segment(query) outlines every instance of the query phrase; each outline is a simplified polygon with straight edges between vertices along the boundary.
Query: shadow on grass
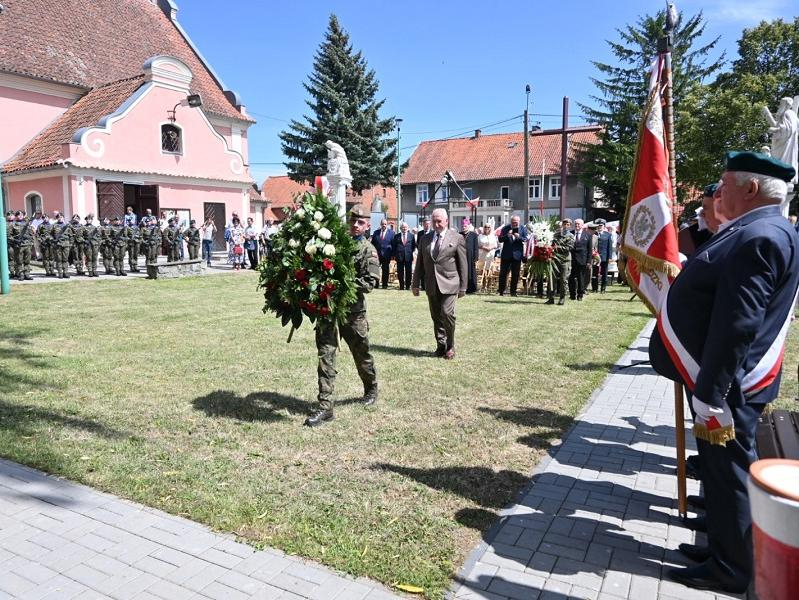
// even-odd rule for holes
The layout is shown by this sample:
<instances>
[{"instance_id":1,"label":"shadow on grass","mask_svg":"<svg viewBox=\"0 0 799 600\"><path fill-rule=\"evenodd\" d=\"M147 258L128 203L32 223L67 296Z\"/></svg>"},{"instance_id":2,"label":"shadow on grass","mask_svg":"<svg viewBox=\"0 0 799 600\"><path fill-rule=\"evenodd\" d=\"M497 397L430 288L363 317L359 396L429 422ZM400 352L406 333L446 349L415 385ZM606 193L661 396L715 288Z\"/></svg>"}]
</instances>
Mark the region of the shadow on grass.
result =
<instances>
[{"instance_id":1,"label":"shadow on grass","mask_svg":"<svg viewBox=\"0 0 799 600\"><path fill-rule=\"evenodd\" d=\"M607 362L588 362L584 363L568 363L563 366L573 371L594 371L592 370L610 371L614 367L615 363Z\"/></svg>"},{"instance_id":2,"label":"shadow on grass","mask_svg":"<svg viewBox=\"0 0 799 600\"><path fill-rule=\"evenodd\" d=\"M370 349L376 352L405 357L426 358L436 358L433 351L429 351L412 348L405 348L393 346L389 346L378 344L370 344Z\"/></svg>"},{"instance_id":3,"label":"shadow on grass","mask_svg":"<svg viewBox=\"0 0 799 600\"><path fill-rule=\"evenodd\" d=\"M20 434L27 434L35 432L37 423L45 423L72 429L77 429L107 438L124 438L126 434L96 421L86 418L61 413L25 404L12 404L0 400L0 429L10 431Z\"/></svg>"},{"instance_id":4,"label":"shadow on grass","mask_svg":"<svg viewBox=\"0 0 799 600\"><path fill-rule=\"evenodd\" d=\"M276 392L257 392L242 396L230 390L218 390L194 399L192 404L196 410L200 410L210 417L224 417L249 422L277 422L289 418L289 414L307 414L317 407L317 403ZM335 401L335 407L360 402L361 398L349 398Z\"/></svg>"},{"instance_id":5,"label":"shadow on grass","mask_svg":"<svg viewBox=\"0 0 799 600\"><path fill-rule=\"evenodd\" d=\"M498 409L486 406L477 408L479 411L509 422L525 427L536 428L536 431L521 437L516 441L536 449L549 449L553 438L560 438L575 419L548 410L529 407L518 407L514 409Z\"/></svg>"}]
</instances>

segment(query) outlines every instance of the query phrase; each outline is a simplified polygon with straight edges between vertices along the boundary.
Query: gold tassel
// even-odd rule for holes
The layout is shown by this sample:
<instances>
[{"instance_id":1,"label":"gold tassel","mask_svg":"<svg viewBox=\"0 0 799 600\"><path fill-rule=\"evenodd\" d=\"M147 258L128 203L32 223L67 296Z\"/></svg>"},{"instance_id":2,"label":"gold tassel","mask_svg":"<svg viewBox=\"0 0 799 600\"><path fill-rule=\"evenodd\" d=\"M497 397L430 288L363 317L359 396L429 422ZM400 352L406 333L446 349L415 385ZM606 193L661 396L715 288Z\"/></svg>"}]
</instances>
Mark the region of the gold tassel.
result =
<instances>
[{"instance_id":1,"label":"gold tassel","mask_svg":"<svg viewBox=\"0 0 799 600\"><path fill-rule=\"evenodd\" d=\"M712 430L713 431L708 430L706 426L701 424L695 423L693 427L693 434L697 439L701 439L713 445L726 445L727 442L735 440L735 431L733 426L726 426Z\"/></svg>"}]
</instances>

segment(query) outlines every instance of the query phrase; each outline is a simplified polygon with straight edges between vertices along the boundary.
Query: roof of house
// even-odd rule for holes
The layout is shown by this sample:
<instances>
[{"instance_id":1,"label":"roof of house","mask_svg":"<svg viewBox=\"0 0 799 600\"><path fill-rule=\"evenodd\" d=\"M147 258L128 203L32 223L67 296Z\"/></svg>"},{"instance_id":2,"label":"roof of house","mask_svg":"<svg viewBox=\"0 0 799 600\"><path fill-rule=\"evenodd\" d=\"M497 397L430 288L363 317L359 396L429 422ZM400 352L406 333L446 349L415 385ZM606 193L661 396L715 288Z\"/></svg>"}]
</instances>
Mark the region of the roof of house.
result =
<instances>
[{"instance_id":1,"label":"roof of house","mask_svg":"<svg viewBox=\"0 0 799 600\"><path fill-rule=\"evenodd\" d=\"M0 15L0 71L91 89L138 75L147 59L159 55L173 56L184 62L192 70L191 92L202 94L204 111L229 118L251 122L251 118L241 113L226 96L221 84L177 24L153 0L3 0L5 9Z\"/></svg>"},{"instance_id":2,"label":"roof of house","mask_svg":"<svg viewBox=\"0 0 799 600\"><path fill-rule=\"evenodd\" d=\"M294 202L296 197L301 196L304 192L313 190L313 186L307 184L294 181L287 176L270 176L265 179L262 186L262 196L271 203L271 207L276 215L282 215L281 208L291 206ZM368 189L357 195L348 190L346 201L348 205L364 202L370 209L375 199L380 199L386 206L388 220L395 220L397 215L396 188L377 185L372 188ZM278 216L277 220L282 220L283 216Z\"/></svg>"},{"instance_id":3,"label":"roof of house","mask_svg":"<svg viewBox=\"0 0 799 600\"><path fill-rule=\"evenodd\" d=\"M453 139L426 141L421 142L411 157L407 168L402 174L402 184L439 182L448 170L460 182L524 177L524 132L514 132ZM561 157L562 129L531 132L528 144L530 176L561 173ZM568 128L569 142L568 161L576 159L580 144L594 144L599 142L600 126Z\"/></svg>"},{"instance_id":4,"label":"roof of house","mask_svg":"<svg viewBox=\"0 0 799 600\"><path fill-rule=\"evenodd\" d=\"M76 131L81 128L96 125L102 117L112 113L124 103L144 82L144 74L105 85L92 90L81 98L58 118L34 138L6 163L2 165L2 170L7 173L24 170L48 167L54 165L62 156L62 144L70 142Z\"/></svg>"}]
</instances>

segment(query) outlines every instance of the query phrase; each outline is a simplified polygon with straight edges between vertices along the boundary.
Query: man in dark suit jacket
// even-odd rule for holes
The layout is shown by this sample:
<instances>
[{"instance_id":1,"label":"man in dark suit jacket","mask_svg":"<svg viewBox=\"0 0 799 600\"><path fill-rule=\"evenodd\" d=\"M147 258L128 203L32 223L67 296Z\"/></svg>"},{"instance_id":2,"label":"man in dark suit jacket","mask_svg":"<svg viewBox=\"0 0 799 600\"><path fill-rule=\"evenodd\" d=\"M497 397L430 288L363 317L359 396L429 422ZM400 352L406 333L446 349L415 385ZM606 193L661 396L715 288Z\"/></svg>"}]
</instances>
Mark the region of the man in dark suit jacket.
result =
<instances>
[{"instance_id":1,"label":"man in dark suit jacket","mask_svg":"<svg viewBox=\"0 0 799 600\"><path fill-rule=\"evenodd\" d=\"M672 284L658 315L658 326L650 340L650 361L657 372L688 387L705 495L708 547L679 545L685 555L707 559L696 567L670 570L670 578L691 587L737 593L745 592L752 578L751 514L746 482L750 463L757 459L755 433L758 420L766 405L778 396L783 350L799 286L799 236L779 209L795 169L766 155L750 152L730 152L717 194L719 217L726 221L712 238L698 248Z\"/></svg>"},{"instance_id":2,"label":"man in dark suit jacket","mask_svg":"<svg viewBox=\"0 0 799 600\"><path fill-rule=\"evenodd\" d=\"M501 231L498 240L502 245L500 257L500 269L498 287L498 294L503 297L507 284L507 274L511 273L511 296L516 296L519 276L527 235L527 227L520 227L520 220L519 216L512 216L510 224L504 226Z\"/></svg>"},{"instance_id":3,"label":"man in dark suit jacket","mask_svg":"<svg viewBox=\"0 0 799 600\"><path fill-rule=\"evenodd\" d=\"M424 282L437 345L435 355L451 360L455 355L455 300L465 295L468 279L466 253L464 238L454 230L448 228L448 217L445 209L435 209L432 215L433 231L421 238L417 251L417 258L412 280L412 291L415 297L419 295L420 280Z\"/></svg>"},{"instance_id":4,"label":"man in dark suit jacket","mask_svg":"<svg viewBox=\"0 0 799 600\"><path fill-rule=\"evenodd\" d=\"M592 233L585 227L583 219L575 219L575 229L572 233L574 234L575 240L572 250L572 259L571 271L569 279L570 298L573 300L582 300L585 292L585 280L584 273L591 260L592 244Z\"/></svg>"},{"instance_id":5,"label":"man in dark suit jacket","mask_svg":"<svg viewBox=\"0 0 799 600\"><path fill-rule=\"evenodd\" d=\"M612 244L612 236L605 228L607 222L603 219L596 219L595 222L597 226L597 247L600 261L599 268L599 276L598 287L600 292L605 293L607 285L607 271L609 262L613 251Z\"/></svg>"},{"instance_id":6,"label":"man in dark suit jacket","mask_svg":"<svg viewBox=\"0 0 799 600\"><path fill-rule=\"evenodd\" d=\"M430 217L425 217L422 223L422 227L416 234L416 247L418 248L420 241L423 236L428 234L432 232L431 220ZM420 289L424 291L425 289L425 284L423 278L420 282Z\"/></svg>"},{"instance_id":7,"label":"man in dark suit jacket","mask_svg":"<svg viewBox=\"0 0 799 600\"><path fill-rule=\"evenodd\" d=\"M397 267L397 277L401 291L410 289L413 263L413 254L416 248L416 243L415 236L408 229L407 224L403 222L400 226L400 233L396 234L393 239L393 255L396 261Z\"/></svg>"},{"instance_id":8,"label":"man in dark suit jacket","mask_svg":"<svg viewBox=\"0 0 799 600\"><path fill-rule=\"evenodd\" d=\"M381 267L381 284L383 289L387 289L388 285L389 272L390 262L393 255L393 245L394 231L388 227L386 219L381 219L380 228L373 233L371 240L377 251Z\"/></svg>"}]
</instances>

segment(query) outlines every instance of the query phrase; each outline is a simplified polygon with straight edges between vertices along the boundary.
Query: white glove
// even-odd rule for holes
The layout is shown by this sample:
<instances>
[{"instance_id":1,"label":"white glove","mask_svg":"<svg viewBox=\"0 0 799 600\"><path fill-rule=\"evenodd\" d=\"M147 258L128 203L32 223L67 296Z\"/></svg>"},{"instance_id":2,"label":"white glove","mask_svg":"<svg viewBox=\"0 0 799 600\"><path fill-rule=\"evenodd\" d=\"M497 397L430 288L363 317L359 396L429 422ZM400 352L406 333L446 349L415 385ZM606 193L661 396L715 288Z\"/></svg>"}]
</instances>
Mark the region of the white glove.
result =
<instances>
[{"instance_id":1,"label":"white glove","mask_svg":"<svg viewBox=\"0 0 799 600\"><path fill-rule=\"evenodd\" d=\"M714 416L719 420L726 410L720 407L716 407L705 403L693 396L692 401L692 405L697 416L699 418L703 421L707 421Z\"/></svg>"}]
</instances>

